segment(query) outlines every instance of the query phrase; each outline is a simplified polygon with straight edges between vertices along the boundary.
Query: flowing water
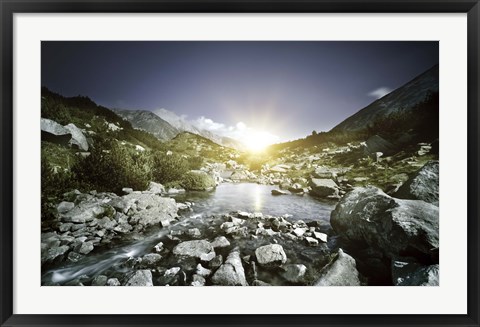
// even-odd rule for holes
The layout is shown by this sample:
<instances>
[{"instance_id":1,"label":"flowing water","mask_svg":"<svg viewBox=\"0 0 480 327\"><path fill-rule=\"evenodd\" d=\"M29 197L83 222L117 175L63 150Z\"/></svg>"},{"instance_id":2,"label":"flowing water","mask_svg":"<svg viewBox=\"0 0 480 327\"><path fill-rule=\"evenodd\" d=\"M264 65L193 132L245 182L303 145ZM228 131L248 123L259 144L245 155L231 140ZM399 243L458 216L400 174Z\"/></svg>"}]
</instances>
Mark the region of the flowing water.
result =
<instances>
[{"instance_id":1,"label":"flowing water","mask_svg":"<svg viewBox=\"0 0 480 327\"><path fill-rule=\"evenodd\" d=\"M330 227L329 222L330 213L334 209L335 203L322 201L306 195L287 195L275 196L271 195L272 186L249 183L240 183L238 184L222 184L210 192L190 192L174 196L177 202L189 201L195 203L190 211L180 212L181 216L180 221L166 228L153 230L149 234L134 241L125 241L109 249L100 248L76 263L53 267L43 273L42 280L42 285L61 285L73 280L80 280L101 274L120 277L131 271L132 267L128 265L129 258L142 256L150 252L154 245L165 240L167 235L173 230L185 230L189 228L198 228L202 231L202 235L208 238L215 238L215 230L211 228L212 215L224 214L234 211L260 212L265 215L278 216L288 215L289 221L302 220L306 222L314 220L320 222L326 230ZM320 249L299 247L292 243L292 248L285 252L290 256L296 256L306 251L320 251ZM253 241L246 241L242 244L234 244L242 247L254 249L258 244ZM175 265L174 261L169 263Z\"/></svg>"}]
</instances>

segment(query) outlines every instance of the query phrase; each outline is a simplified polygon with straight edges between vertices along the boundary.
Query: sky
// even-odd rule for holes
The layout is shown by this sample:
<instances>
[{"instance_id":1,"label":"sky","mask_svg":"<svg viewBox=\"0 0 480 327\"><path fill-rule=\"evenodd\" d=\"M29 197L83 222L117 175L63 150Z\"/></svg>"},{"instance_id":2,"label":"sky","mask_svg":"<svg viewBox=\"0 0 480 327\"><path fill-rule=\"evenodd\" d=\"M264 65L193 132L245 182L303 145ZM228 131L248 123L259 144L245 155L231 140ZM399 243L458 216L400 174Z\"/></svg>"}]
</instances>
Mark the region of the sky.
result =
<instances>
[{"instance_id":1,"label":"sky","mask_svg":"<svg viewBox=\"0 0 480 327\"><path fill-rule=\"evenodd\" d=\"M224 136L266 140L271 143L302 138L312 133L329 130L348 117L389 92L401 86L438 63L438 42L399 41L395 42L299 41L124 41L42 41L41 70L42 85L65 96L83 95L108 108L135 109L155 111L162 108L171 111L197 126Z\"/></svg>"}]
</instances>

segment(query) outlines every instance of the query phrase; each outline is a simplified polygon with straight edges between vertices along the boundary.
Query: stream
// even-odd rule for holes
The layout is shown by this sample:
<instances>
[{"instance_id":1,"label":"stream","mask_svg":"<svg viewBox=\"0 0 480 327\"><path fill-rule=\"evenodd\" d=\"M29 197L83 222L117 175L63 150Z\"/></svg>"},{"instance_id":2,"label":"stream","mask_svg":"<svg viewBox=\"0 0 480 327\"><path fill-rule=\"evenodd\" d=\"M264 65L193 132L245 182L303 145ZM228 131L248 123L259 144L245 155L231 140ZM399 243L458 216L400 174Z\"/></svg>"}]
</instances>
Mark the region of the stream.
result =
<instances>
[{"instance_id":1,"label":"stream","mask_svg":"<svg viewBox=\"0 0 480 327\"><path fill-rule=\"evenodd\" d=\"M149 233L134 240L123 241L110 248L100 248L79 261L75 263L62 263L61 266L51 267L46 271L42 271L42 285L66 285L73 280L89 279L100 274L121 278L133 270L132 257L137 258L151 252L152 248L159 242L168 242L167 236L174 231L187 230L191 228L198 228L202 233L202 239L214 239L219 231L213 228L214 221L212 217L235 211L260 212L265 215L278 216L286 216L289 221L303 220L304 222L315 221L328 232L330 228L329 220L331 211L335 208L335 202L331 202L314 198L307 195L290 195L272 196L271 191L275 186L246 183L231 184L227 183L218 186L215 190L208 192L189 192L172 196L178 202L194 202L193 207L189 210L179 212L179 221L166 228L152 228ZM323 247L314 248L296 244L293 242L288 244L285 250L290 259L300 261L304 257L315 256L315 252L325 251ZM256 240L241 240L232 240L232 246L239 246L243 250L252 252L260 243ZM169 260L162 265L173 266L177 263ZM335 246L329 243L329 247Z\"/></svg>"}]
</instances>

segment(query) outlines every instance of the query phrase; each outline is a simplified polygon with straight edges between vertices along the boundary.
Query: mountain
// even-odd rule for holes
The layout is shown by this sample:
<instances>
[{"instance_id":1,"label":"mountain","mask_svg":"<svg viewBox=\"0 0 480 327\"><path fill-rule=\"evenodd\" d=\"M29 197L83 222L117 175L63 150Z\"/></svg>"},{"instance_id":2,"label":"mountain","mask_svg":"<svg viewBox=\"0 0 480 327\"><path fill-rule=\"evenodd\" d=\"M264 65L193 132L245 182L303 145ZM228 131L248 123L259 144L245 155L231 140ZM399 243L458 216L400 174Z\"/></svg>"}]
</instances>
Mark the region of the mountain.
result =
<instances>
[{"instance_id":1,"label":"mountain","mask_svg":"<svg viewBox=\"0 0 480 327\"><path fill-rule=\"evenodd\" d=\"M207 130L200 129L195 126L183 118L168 110L162 108L155 111L154 112L156 115L166 121L178 130L184 132L188 132L202 136L220 145L221 145L241 150L246 147L240 142L234 139L227 137L218 135Z\"/></svg>"},{"instance_id":2,"label":"mountain","mask_svg":"<svg viewBox=\"0 0 480 327\"><path fill-rule=\"evenodd\" d=\"M134 128L143 130L152 134L156 137L161 140L170 140L174 138L181 130L174 127L166 121L158 116L152 112L144 110L131 110L113 109L114 112L121 117L127 120Z\"/></svg>"},{"instance_id":3,"label":"mountain","mask_svg":"<svg viewBox=\"0 0 480 327\"><path fill-rule=\"evenodd\" d=\"M419 108L419 104L426 100L432 93L438 93L439 87L439 66L436 65L397 89L372 103L346 119L332 129L331 131L338 132L350 132L362 130L368 128L377 121L381 119L387 119L391 116L397 114L414 114L413 110Z\"/></svg>"}]
</instances>

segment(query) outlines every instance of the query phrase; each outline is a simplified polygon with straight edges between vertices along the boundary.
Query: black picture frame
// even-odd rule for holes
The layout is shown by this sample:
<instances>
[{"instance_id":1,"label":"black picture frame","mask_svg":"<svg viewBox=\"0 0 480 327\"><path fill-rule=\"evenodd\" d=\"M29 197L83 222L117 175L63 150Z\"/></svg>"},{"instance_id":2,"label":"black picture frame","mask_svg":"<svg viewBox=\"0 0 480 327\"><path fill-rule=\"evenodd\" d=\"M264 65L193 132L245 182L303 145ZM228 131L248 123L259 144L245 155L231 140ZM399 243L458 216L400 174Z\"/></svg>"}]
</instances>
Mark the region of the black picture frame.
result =
<instances>
[{"instance_id":1,"label":"black picture frame","mask_svg":"<svg viewBox=\"0 0 480 327\"><path fill-rule=\"evenodd\" d=\"M322 325L343 326L358 325L479 326L479 234L478 213L479 187L479 153L478 149L479 131L479 29L480 4L478 0L372 0L366 1L344 0L263 0L259 1L245 0L200 0L196 1L154 0L88 0L71 2L66 0L34 0L26 1L0 0L1 16L1 74L2 78L1 97L1 158L0 183L2 190L0 201L0 230L1 234L0 269L0 292L1 296L0 321L2 326L120 326L193 326L198 325L261 326L305 326ZM207 12L224 13L234 12L239 13L267 12L288 13L313 12L336 13L430 13L468 13L468 200L468 313L464 315L257 315L75 315L27 315L13 314L13 218L13 191L15 187L12 176L15 168L13 160L14 143L13 136L13 18L15 13L98 13L178 12L185 13Z\"/></svg>"}]
</instances>

